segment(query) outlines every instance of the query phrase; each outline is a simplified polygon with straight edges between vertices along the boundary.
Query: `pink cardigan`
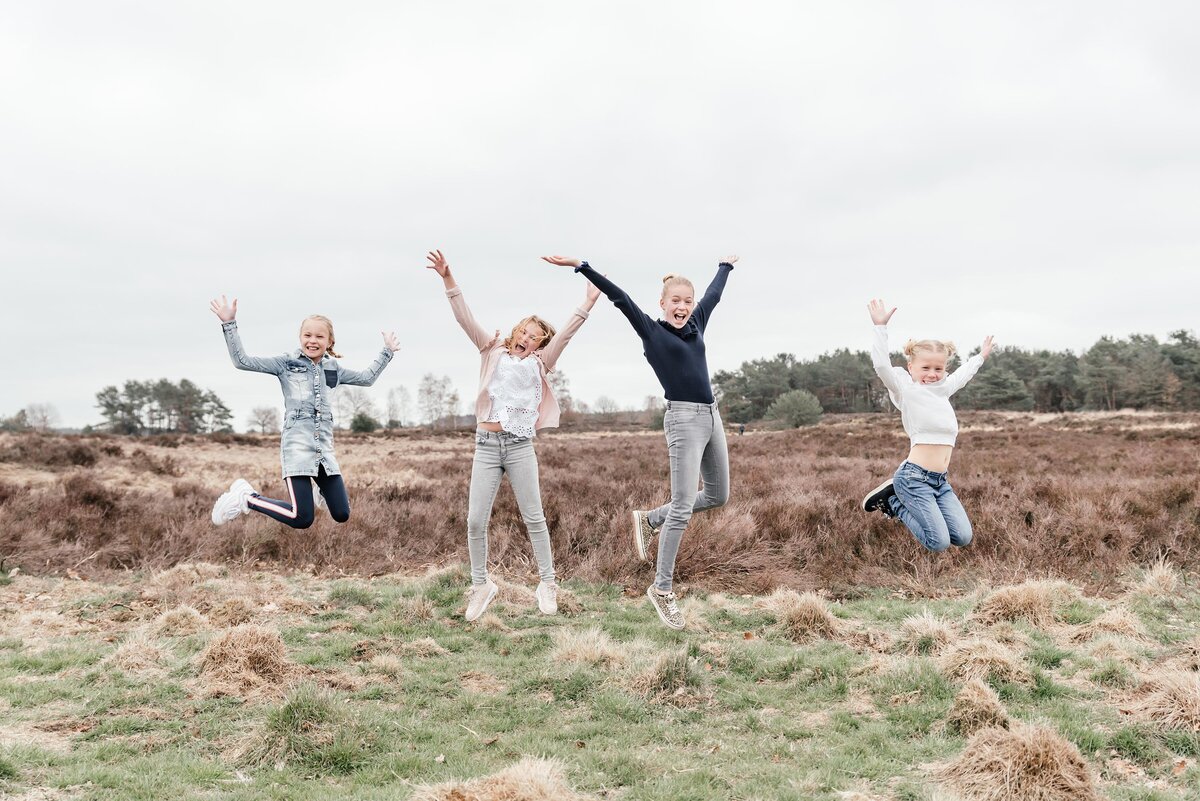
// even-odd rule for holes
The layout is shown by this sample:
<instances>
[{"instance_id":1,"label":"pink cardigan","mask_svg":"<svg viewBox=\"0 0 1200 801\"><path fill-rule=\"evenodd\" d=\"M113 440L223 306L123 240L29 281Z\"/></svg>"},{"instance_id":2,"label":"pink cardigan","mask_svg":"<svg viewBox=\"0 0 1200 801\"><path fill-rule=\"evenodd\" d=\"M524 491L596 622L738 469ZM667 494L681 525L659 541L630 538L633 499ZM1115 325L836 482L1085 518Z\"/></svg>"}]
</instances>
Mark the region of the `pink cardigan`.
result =
<instances>
[{"instance_id":1,"label":"pink cardigan","mask_svg":"<svg viewBox=\"0 0 1200 801\"><path fill-rule=\"evenodd\" d=\"M491 405L488 388L500 358L506 351L502 338L497 338L478 323L466 303L461 288L457 287L446 292L456 319L482 355L479 392L477 396L475 412L478 421L484 421L489 414ZM567 322L545 346L532 354L538 361L542 384L542 397L535 426L536 430L558 426L561 410L545 375L554 370L557 360L573 336L587 319L589 313L581 308L576 308Z\"/></svg>"}]
</instances>

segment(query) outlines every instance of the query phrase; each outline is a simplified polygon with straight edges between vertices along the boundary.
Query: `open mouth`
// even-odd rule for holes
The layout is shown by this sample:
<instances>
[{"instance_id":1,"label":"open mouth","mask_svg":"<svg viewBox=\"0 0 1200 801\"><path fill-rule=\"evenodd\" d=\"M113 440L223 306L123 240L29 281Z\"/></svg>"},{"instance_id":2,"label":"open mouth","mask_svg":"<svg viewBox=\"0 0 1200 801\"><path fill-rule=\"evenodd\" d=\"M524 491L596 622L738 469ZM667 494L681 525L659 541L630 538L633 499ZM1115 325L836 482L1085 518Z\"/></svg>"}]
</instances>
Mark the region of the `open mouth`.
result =
<instances>
[{"instance_id":1,"label":"open mouth","mask_svg":"<svg viewBox=\"0 0 1200 801\"><path fill-rule=\"evenodd\" d=\"M514 347L514 353L519 355L525 353L527 349L523 344L517 343Z\"/></svg>"},{"instance_id":2,"label":"open mouth","mask_svg":"<svg viewBox=\"0 0 1200 801\"><path fill-rule=\"evenodd\" d=\"M686 320L688 316L687 312L683 311L677 311L673 316L675 321L678 323L682 323Z\"/></svg>"}]
</instances>

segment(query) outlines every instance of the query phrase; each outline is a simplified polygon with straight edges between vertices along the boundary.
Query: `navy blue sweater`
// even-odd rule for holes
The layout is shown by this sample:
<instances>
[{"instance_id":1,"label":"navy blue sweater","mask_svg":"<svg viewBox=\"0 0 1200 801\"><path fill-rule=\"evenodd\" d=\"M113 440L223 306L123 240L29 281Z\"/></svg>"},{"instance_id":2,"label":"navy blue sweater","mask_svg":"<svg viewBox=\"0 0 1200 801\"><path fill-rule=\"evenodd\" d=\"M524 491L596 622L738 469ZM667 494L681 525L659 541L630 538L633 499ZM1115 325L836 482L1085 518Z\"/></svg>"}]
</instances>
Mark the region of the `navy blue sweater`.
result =
<instances>
[{"instance_id":1,"label":"navy blue sweater","mask_svg":"<svg viewBox=\"0 0 1200 801\"><path fill-rule=\"evenodd\" d=\"M706 403L714 401L706 360L703 333L713 310L721 298L728 274L734 267L728 263L721 263L715 276L684 326L678 329L665 321L652 319L637 306L628 294L584 262L576 271L582 274L604 293L627 318L643 342L645 356L661 384L667 400Z\"/></svg>"}]
</instances>

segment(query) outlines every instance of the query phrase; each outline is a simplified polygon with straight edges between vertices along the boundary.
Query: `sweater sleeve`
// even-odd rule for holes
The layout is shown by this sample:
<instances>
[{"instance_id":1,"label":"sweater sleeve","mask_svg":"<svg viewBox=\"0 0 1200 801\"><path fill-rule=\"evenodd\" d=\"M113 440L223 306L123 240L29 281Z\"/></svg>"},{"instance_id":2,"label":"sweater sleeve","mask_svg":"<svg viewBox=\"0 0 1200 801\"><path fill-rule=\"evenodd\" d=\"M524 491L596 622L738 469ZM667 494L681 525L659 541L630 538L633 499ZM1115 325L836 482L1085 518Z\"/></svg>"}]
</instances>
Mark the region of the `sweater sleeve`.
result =
<instances>
[{"instance_id":1,"label":"sweater sleeve","mask_svg":"<svg viewBox=\"0 0 1200 801\"><path fill-rule=\"evenodd\" d=\"M894 401L900 398L903 393L903 384L898 373L898 369L891 364L886 325L875 325L874 330L874 336L871 353L872 362L875 372L892 395Z\"/></svg>"},{"instance_id":2,"label":"sweater sleeve","mask_svg":"<svg viewBox=\"0 0 1200 801\"><path fill-rule=\"evenodd\" d=\"M246 355L238 330L236 319L222 323L222 329L232 363L239 370L267 373L275 375L279 375L283 370L287 357L258 357Z\"/></svg>"},{"instance_id":3,"label":"sweater sleeve","mask_svg":"<svg viewBox=\"0 0 1200 801\"><path fill-rule=\"evenodd\" d=\"M948 395L952 395L960 389L973 378L985 361L981 355L977 354L968 359L956 370L945 379L945 385Z\"/></svg>"},{"instance_id":4,"label":"sweater sleeve","mask_svg":"<svg viewBox=\"0 0 1200 801\"><path fill-rule=\"evenodd\" d=\"M626 292L602 275L598 273L584 261L575 271L583 275L612 301L616 308L624 314L638 334L645 339L650 335L655 322L638 307Z\"/></svg>"},{"instance_id":5,"label":"sweater sleeve","mask_svg":"<svg viewBox=\"0 0 1200 801\"><path fill-rule=\"evenodd\" d=\"M359 371L339 368L338 383L357 386L370 386L374 384L378 377L393 358L393 352L384 346L377 357L367 369Z\"/></svg>"},{"instance_id":6,"label":"sweater sleeve","mask_svg":"<svg viewBox=\"0 0 1200 801\"><path fill-rule=\"evenodd\" d=\"M575 309L566 324L561 327L546 346L537 354L548 372L553 372L558 359L574 335L588 318L588 312L581 307Z\"/></svg>"},{"instance_id":7,"label":"sweater sleeve","mask_svg":"<svg viewBox=\"0 0 1200 801\"><path fill-rule=\"evenodd\" d=\"M697 305L693 314L701 331L705 329L712 311L721 299L728 275L733 269L733 265L727 262L721 262L716 274Z\"/></svg>"},{"instance_id":8,"label":"sweater sleeve","mask_svg":"<svg viewBox=\"0 0 1200 801\"><path fill-rule=\"evenodd\" d=\"M476 347L481 353L495 343L496 336L484 329L474 316L466 302L460 287L456 286L445 293L451 305L455 318Z\"/></svg>"}]
</instances>

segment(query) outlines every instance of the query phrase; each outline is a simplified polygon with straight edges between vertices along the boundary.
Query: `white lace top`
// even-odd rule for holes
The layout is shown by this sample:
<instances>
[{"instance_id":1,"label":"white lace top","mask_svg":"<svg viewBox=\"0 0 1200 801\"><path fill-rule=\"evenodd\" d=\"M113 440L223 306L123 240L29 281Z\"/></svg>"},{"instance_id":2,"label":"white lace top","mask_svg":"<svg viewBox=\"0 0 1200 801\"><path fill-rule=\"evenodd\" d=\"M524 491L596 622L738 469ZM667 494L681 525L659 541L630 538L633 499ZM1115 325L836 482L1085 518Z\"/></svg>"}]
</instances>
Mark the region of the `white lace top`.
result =
<instances>
[{"instance_id":1,"label":"white lace top","mask_svg":"<svg viewBox=\"0 0 1200 801\"><path fill-rule=\"evenodd\" d=\"M542 397L542 381L537 358L531 356L521 359L509 354L502 354L487 389L492 406L485 422L499 422L503 430L520 437L533 437Z\"/></svg>"}]
</instances>

